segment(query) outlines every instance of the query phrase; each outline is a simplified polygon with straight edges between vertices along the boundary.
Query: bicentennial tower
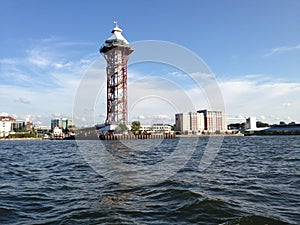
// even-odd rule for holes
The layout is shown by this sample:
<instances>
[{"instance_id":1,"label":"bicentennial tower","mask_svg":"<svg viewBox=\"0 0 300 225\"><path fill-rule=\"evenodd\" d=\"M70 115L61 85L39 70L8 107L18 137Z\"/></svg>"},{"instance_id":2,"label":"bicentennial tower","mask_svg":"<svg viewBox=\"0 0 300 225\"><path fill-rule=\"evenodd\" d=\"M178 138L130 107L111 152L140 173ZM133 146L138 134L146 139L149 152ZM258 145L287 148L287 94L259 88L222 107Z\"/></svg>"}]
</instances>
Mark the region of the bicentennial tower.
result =
<instances>
[{"instance_id":1,"label":"bicentennial tower","mask_svg":"<svg viewBox=\"0 0 300 225\"><path fill-rule=\"evenodd\" d=\"M106 125L118 125L123 124L128 125L127 93L127 64L129 56L134 50L129 44L122 34L122 29L119 28L117 23L115 22L115 26L112 32L112 36L107 39L104 44L99 51L104 57L107 63L106 71L107 75L107 117L105 121Z\"/></svg>"}]
</instances>

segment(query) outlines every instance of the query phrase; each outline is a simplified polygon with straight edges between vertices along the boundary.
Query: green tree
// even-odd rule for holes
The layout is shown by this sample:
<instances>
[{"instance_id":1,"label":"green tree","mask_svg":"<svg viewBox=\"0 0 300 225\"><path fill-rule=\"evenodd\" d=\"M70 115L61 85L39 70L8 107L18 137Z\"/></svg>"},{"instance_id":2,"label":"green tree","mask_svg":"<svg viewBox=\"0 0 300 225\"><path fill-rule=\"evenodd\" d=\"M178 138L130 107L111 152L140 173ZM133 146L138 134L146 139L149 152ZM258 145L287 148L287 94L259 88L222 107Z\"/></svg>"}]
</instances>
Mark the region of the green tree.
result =
<instances>
[{"instance_id":1,"label":"green tree","mask_svg":"<svg viewBox=\"0 0 300 225\"><path fill-rule=\"evenodd\" d=\"M263 127L268 127L271 126L267 123L261 122L262 121L258 121L257 120L256 125L258 128Z\"/></svg>"},{"instance_id":2,"label":"green tree","mask_svg":"<svg viewBox=\"0 0 300 225\"><path fill-rule=\"evenodd\" d=\"M280 121L279 125L285 125L287 124L283 121Z\"/></svg>"},{"instance_id":3,"label":"green tree","mask_svg":"<svg viewBox=\"0 0 300 225\"><path fill-rule=\"evenodd\" d=\"M123 123L120 123L119 125L115 130L116 133L122 133L128 130L127 125Z\"/></svg>"},{"instance_id":4,"label":"green tree","mask_svg":"<svg viewBox=\"0 0 300 225\"><path fill-rule=\"evenodd\" d=\"M171 130L174 131L175 131L176 125L175 123L172 127L171 125Z\"/></svg>"},{"instance_id":5,"label":"green tree","mask_svg":"<svg viewBox=\"0 0 300 225\"><path fill-rule=\"evenodd\" d=\"M233 123L228 125L228 129L233 130L231 129L235 129L240 130L245 128L245 123Z\"/></svg>"},{"instance_id":6,"label":"green tree","mask_svg":"<svg viewBox=\"0 0 300 225\"><path fill-rule=\"evenodd\" d=\"M133 133L134 134L138 134L140 131L141 126L140 121L132 121L132 125L131 130Z\"/></svg>"}]
</instances>

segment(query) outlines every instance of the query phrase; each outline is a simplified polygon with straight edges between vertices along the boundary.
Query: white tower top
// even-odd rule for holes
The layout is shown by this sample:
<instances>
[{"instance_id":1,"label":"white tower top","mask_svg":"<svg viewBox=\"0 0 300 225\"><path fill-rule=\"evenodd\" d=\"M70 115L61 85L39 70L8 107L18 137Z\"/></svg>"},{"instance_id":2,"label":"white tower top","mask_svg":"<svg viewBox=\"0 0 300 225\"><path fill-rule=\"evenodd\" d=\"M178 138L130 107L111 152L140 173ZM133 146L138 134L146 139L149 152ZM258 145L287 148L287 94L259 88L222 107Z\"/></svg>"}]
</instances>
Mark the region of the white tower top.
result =
<instances>
[{"instance_id":1,"label":"white tower top","mask_svg":"<svg viewBox=\"0 0 300 225\"><path fill-rule=\"evenodd\" d=\"M112 36L107 39L106 42L124 42L124 44L129 44L129 43L124 37L122 34L123 29L122 31L121 27L120 29L117 22L115 21L114 20L115 26L115 27L112 31Z\"/></svg>"}]
</instances>

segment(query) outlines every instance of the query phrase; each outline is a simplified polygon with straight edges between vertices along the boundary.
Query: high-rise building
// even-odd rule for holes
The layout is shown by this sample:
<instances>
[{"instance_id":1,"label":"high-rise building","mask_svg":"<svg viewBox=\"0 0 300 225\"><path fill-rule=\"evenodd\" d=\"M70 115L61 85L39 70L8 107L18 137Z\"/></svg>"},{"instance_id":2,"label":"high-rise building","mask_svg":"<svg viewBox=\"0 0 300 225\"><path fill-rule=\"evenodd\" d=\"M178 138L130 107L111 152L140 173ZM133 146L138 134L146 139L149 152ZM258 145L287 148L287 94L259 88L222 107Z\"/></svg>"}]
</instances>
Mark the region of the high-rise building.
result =
<instances>
[{"instance_id":1,"label":"high-rise building","mask_svg":"<svg viewBox=\"0 0 300 225\"><path fill-rule=\"evenodd\" d=\"M100 52L104 57L107 63L107 69L106 67L107 77L107 110L106 125L111 125L128 124L127 96L127 63L129 55L134 51L122 34L122 29L119 28L117 23L115 22L116 26L112 31L112 36L105 41L104 45L100 48Z\"/></svg>"},{"instance_id":2,"label":"high-rise building","mask_svg":"<svg viewBox=\"0 0 300 225\"><path fill-rule=\"evenodd\" d=\"M54 130L55 127L62 128L60 129L66 130L68 128L74 127L74 124L72 119L66 118L55 118L57 119L52 119L51 122L51 130Z\"/></svg>"},{"instance_id":3,"label":"high-rise building","mask_svg":"<svg viewBox=\"0 0 300 225\"><path fill-rule=\"evenodd\" d=\"M175 131L178 131L186 133L199 133L203 131L204 129L204 116L196 112L189 112L187 113L181 113L175 114Z\"/></svg>"},{"instance_id":4,"label":"high-rise building","mask_svg":"<svg viewBox=\"0 0 300 225\"><path fill-rule=\"evenodd\" d=\"M14 120L16 121L12 121L11 126L11 130L14 131L24 131L26 130L26 126L25 121L21 120Z\"/></svg>"},{"instance_id":5,"label":"high-rise building","mask_svg":"<svg viewBox=\"0 0 300 225\"><path fill-rule=\"evenodd\" d=\"M222 132L227 130L227 122L226 117L227 116L223 115L222 111L213 110L209 110L205 109L206 110L202 110L196 111L204 116L204 129L209 132Z\"/></svg>"},{"instance_id":6,"label":"high-rise building","mask_svg":"<svg viewBox=\"0 0 300 225\"><path fill-rule=\"evenodd\" d=\"M56 127L60 127L60 122L59 124L60 119L52 119L51 122L51 130L52 130Z\"/></svg>"},{"instance_id":7,"label":"high-rise building","mask_svg":"<svg viewBox=\"0 0 300 225\"><path fill-rule=\"evenodd\" d=\"M9 134L11 130L11 124L13 120L11 120L11 119L7 117L2 117L1 115L0 120L0 137L5 137L9 136Z\"/></svg>"},{"instance_id":8,"label":"high-rise building","mask_svg":"<svg viewBox=\"0 0 300 225\"><path fill-rule=\"evenodd\" d=\"M257 128L256 121L256 117L250 117L246 119L245 128L245 129L256 130Z\"/></svg>"}]
</instances>

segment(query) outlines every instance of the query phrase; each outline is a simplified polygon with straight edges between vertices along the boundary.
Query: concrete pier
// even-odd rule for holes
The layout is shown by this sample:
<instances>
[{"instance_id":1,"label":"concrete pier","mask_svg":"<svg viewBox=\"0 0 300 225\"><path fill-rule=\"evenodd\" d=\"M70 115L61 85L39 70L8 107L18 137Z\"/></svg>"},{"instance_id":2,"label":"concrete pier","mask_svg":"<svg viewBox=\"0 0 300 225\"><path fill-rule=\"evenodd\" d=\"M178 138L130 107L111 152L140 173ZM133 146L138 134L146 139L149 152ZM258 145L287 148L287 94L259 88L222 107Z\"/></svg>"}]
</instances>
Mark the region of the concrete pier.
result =
<instances>
[{"instance_id":1,"label":"concrete pier","mask_svg":"<svg viewBox=\"0 0 300 225\"><path fill-rule=\"evenodd\" d=\"M176 135L174 134L147 134L149 135L143 134L139 134L135 135L131 134L109 134L105 135L99 135L99 139L102 140L119 140L144 139L172 139L176 138Z\"/></svg>"}]
</instances>

